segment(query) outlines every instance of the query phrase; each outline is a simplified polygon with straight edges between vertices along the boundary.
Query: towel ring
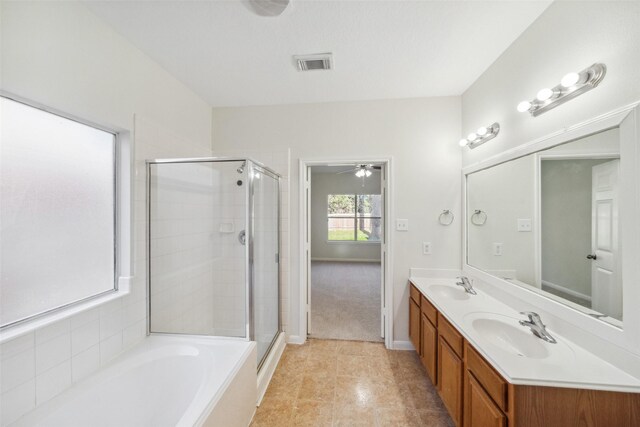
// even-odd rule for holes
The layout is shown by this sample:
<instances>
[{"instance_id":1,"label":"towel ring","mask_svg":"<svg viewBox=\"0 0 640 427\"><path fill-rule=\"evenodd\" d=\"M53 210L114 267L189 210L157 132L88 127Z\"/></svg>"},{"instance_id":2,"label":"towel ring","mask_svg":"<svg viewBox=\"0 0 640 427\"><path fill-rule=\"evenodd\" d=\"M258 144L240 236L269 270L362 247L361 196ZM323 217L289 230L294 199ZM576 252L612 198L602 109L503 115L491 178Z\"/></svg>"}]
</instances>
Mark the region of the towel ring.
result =
<instances>
[{"instance_id":1,"label":"towel ring","mask_svg":"<svg viewBox=\"0 0 640 427\"><path fill-rule=\"evenodd\" d=\"M454 214L448 209L442 211L442 212L439 216L438 220L440 224L447 226L452 224L455 218ZM446 220L446 217L450 217L449 221Z\"/></svg>"},{"instance_id":2,"label":"towel ring","mask_svg":"<svg viewBox=\"0 0 640 427\"><path fill-rule=\"evenodd\" d=\"M472 224L480 226L485 224L485 223L487 219L487 213L481 210L475 210L473 214L471 216L471 220Z\"/></svg>"}]
</instances>

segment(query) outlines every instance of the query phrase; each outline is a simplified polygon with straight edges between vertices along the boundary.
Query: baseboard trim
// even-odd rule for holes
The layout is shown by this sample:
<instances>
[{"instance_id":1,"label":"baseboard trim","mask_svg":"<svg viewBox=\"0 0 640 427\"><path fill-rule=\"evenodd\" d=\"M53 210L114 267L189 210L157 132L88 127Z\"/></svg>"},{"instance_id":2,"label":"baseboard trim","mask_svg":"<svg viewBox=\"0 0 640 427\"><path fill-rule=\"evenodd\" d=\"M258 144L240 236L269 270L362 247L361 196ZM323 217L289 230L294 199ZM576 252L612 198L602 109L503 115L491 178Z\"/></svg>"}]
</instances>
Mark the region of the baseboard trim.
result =
<instances>
[{"instance_id":1,"label":"baseboard trim","mask_svg":"<svg viewBox=\"0 0 640 427\"><path fill-rule=\"evenodd\" d=\"M307 341L301 337L296 335L290 335L287 342L288 344L301 345L305 343Z\"/></svg>"},{"instance_id":2,"label":"baseboard trim","mask_svg":"<svg viewBox=\"0 0 640 427\"><path fill-rule=\"evenodd\" d=\"M547 286L548 287L562 292L572 296L587 300L587 301L591 302L592 299L591 296L587 295L565 287L548 281L542 280L541 282L543 286Z\"/></svg>"},{"instance_id":3,"label":"baseboard trim","mask_svg":"<svg viewBox=\"0 0 640 427\"><path fill-rule=\"evenodd\" d=\"M415 350L415 348L411 342L412 341L393 341L393 346L392 350Z\"/></svg>"},{"instance_id":4,"label":"baseboard trim","mask_svg":"<svg viewBox=\"0 0 640 427\"><path fill-rule=\"evenodd\" d=\"M280 359L286 346L286 340L284 332L281 332L263 365L258 374L257 381L257 399L256 406L260 405L266 391Z\"/></svg>"},{"instance_id":5,"label":"baseboard trim","mask_svg":"<svg viewBox=\"0 0 640 427\"><path fill-rule=\"evenodd\" d=\"M352 262L373 263L379 263L382 261L379 259L370 259L350 258L311 258L311 261L318 261L339 262Z\"/></svg>"}]
</instances>

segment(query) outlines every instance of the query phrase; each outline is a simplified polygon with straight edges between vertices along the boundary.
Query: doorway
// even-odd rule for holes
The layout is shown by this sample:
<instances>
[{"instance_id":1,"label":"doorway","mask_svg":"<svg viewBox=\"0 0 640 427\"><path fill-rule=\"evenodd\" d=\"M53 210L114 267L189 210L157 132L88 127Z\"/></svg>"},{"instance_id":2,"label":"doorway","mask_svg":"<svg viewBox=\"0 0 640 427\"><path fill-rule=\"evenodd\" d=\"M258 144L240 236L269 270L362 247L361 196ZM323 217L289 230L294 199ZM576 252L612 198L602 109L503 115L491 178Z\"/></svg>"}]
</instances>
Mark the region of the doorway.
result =
<instances>
[{"instance_id":1,"label":"doorway","mask_svg":"<svg viewBox=\"0 0 640 427\"><path fill-rule=\"evenodd\" d=\"M386 225L389 211L388 200L388 161L368 161L321 162L305 162L301 164L304 191L302 195L304 227L302 267L304 280L303 293L304 328L308 337L313 338L367 341L386 341L389 326L386 311L389 306L386 286L388 271L388 234Z\"/></svg>"},{"instance_id":2,"label":"doorway","mask_svg":"<svg viewBox=\"0 0 640 427\"><path fill-rule=\"evenodd\" d=\"M540 207L538 230L540 234L540 264L538 274L540 278L540 289L616 319L621 319L622 309L621 286L618 257L619 248L617 223L619 158L609 156L585 154L581 156L569 155L539 155Z\"/></svg>"}]
</instances>

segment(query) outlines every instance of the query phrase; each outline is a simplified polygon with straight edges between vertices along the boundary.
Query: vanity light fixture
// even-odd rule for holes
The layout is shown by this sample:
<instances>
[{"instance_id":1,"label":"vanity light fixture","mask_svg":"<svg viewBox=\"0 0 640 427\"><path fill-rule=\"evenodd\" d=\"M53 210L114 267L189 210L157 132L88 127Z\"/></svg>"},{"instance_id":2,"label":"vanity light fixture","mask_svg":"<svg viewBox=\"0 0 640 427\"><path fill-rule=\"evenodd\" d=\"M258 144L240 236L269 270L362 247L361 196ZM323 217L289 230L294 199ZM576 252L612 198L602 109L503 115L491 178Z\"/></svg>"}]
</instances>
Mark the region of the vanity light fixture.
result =
<instances>
[{"instance_id":1,"label":"vanity light fixture","mask_svg":"<svg viewBox=\"0 0 640 427\"><path fill-rule=\"evenodd\" d=\"M606 73L606 66L601 63L596 63L580 72L572 72L567 74L562 78L560 83L552 88L543 88L537 93L536 98L530 101L523 101L517 105L518 112L528 112L535 117L560 105L596 87L603 79Z\"/></svg>"},{"instance_id":2,"label":"vanity light fixture","mask_svg":"<svg viewBox=\"0 0 640 427\"><path fill-rule=\"evenodd\" d=\"M460 140L458 144L462 147L468 146L471 149L475 148L496 137L500 131L500 127L497 122L487 127L481 127L476 130L476 132L470 133L467 137Z\"/></svg>"}]
</instances>

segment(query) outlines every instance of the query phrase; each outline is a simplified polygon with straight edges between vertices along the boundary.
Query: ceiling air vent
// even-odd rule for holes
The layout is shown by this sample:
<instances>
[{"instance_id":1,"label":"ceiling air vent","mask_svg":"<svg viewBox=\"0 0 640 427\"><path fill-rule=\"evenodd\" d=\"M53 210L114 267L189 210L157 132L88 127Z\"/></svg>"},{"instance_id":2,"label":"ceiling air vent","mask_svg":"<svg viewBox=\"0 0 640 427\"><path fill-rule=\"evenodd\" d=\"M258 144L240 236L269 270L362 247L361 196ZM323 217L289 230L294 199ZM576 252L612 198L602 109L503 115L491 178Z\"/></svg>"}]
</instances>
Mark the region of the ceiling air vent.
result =
<instances>
[{"instance_id":1,"label":"ceiling air vent","mask_svg":"<svg viewBox=\"0 0 640 427\"><path fill-rule=\"evenodd\" d=\"M330 70L332 67L332 53L321 53L323 54L304 55L300 55L294 56L294 60L299 71L324 70Z\"/></svg>"}]
</instances>

